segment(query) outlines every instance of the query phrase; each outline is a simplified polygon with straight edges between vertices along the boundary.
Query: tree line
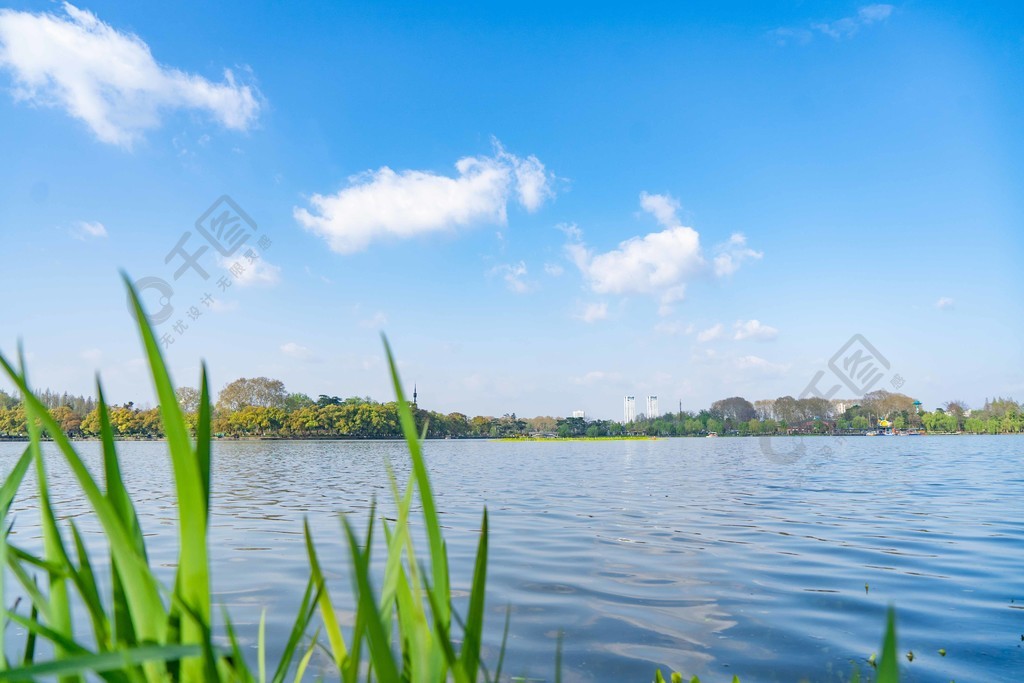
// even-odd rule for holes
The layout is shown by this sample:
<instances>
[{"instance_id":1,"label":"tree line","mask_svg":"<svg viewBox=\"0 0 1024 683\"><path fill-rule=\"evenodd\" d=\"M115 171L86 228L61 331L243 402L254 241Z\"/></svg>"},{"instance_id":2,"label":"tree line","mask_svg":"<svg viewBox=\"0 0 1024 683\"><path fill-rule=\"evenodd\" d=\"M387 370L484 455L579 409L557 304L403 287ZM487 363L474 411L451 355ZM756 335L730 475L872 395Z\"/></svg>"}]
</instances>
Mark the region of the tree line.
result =
<instances>
[{"instance_id":1,"label":"tree line","mask_svg":"<svg viewBox=\"0 0 1024 683\"><path fill-rule=\"evenodd\" d=\"M847 402L814 397L799 399L789 396L751 402L741 396L722 399L699 411L679 411L651 417L642 415L630 422L544 416L523 419L513 414L469 417L459 412L445 414L412 406L419 429L428 424L428 436L436 438L512 438L539 434L563 437L612 437L624 435L699 436L710 433L752 435L861 433L879 427L883 419L896 430L915 429L927 432L993 434L1024 432L1024 408L1010 397L987 399L982 408L971 410L963 401L953 400L931 411L924 411L910 396L881 390ZM288 392L281 380L260 377L235 379L219 392L213 414L213 432L221 437L397 439L401 435L396 402L378 402L368 397L343 397L321 394L315 399L305 394ZM68 436L92 438L99 434L99 410L94 398L45 391L38 395ZM139 408L132 402L109 407L111 424L118 437L161 438L164 433L158 408ZM28 430L20 398L0 390L0 437L23 437ZM179 406L194 427L200 399L199 391L188 386L177 389Z\"/></svg>"}]
</instances>

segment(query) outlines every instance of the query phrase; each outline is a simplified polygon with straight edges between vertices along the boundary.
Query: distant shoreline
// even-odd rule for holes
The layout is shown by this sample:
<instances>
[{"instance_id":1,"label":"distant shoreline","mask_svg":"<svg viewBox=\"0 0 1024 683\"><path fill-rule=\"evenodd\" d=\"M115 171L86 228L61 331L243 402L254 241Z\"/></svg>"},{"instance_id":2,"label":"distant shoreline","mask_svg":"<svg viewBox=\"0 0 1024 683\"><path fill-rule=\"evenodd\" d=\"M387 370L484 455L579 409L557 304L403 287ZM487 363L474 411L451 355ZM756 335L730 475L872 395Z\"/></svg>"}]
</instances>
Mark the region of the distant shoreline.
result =
<instances>
[{"instance_id":1,"label":"distant shoreline","mask_svg":"<svg viewBox=\"0 0 1024 683\"><path fill-rule=\"evenodd\" d=\"M583 436L572 436L568 437L554 436L492 437L427 437L426 441L478 441L501 442L597 442L620 441L652 441L657 440L706 438L706 435L634 435L589 437ZM331 441L346 442L391 441L401 442L406 440L402 437L383 437L371 438L328 436L320 437L305 435L296 437L286 436L244 436L214 437L212 442ZM742 434L720 435L716 438L734 439L757 438L828 438L863 437L867 434L802 434ZM888 436L1020 436L1024 433L1010 433L984 434L969 432L928 432L915 435L900 434ZM166 442L166 437L140 437L126 436L113 438L117 442ZM29 442L29 437L0 435L0 442L23 443ZM102 440L98 437L73 437L69 440L76 442L97 442ZM53 439L44 434L41 440L51 442Z\"/></svg>"}]
</instances>

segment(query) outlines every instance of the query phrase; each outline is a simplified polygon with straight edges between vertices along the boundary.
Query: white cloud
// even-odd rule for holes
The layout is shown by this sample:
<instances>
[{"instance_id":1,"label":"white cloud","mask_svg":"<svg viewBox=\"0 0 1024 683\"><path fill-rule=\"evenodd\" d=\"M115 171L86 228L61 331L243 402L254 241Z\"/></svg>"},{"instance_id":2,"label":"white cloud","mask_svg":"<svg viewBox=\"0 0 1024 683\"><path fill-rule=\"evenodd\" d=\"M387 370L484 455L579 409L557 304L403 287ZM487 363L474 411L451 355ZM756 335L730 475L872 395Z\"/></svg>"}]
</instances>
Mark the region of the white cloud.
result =
<instances>
[{"instance_id":1,"label":"white cloud","mask_svg":"<svg viewBox=\"0 0 1024 683\"><path fill-rule=\"evenodd\" d=\"M273 286L280 282L281 268L270 263L260 256L253 263L244 258L217 257L220 267L230 272L234 283L241 287L258 286ZM231 272L231 268L235 268L235 272Z\"/></svg>"},{"instance_id":2,"label":"white cloud","mask_svg":"<svg viewBox=\"0 0 1024 683\"><path fill-rule=\"evenodd\" d=\"M575 317L588 323L592 323L601 320L606 319L608 315L607 304L604 302L599 302L595 303L590 303L586 305L582 313Z\"/></svg>"},{"instance_id":3,"label":"white cloud","mask_svg":"<svg viewBox=\"0 0 1024 683\"><path fill-rule=\"evenodd\" d=\"M697 336L697 341L703 343L709 342L718 339L723 335L724 327L720 322L711 327L699 332Z\"/></svg>"},{"instance_id":4,"label":"white cloud","mask_svg":"<svg viewBox=\"0 0 1024 683\"><path fill-rule=\"evenodd\" d=\"M948 297L941 297L935 302L935 307L941 310L945 310L953 308L955 302L952 298Z\"/></svg>"},{"instance_id":5,"label":"white cloud","mask_svg":"<svg viewBox=\"0 0 1024 683\"><path fill-rule=\"evenodd\" d=\"M781 27L773 30L768 33L778 44L783 45L793 42L806 43L810 41L816 32L834 39L839 40L852 37L863 28L887 20L895 8L891 4L871 4L860 7L856 14L831 21L811 23L808 28Z\"/></svg>"},{"instance_id":6,"label":"white cloud","mask_svg":"<svg viewBox=\"0 0 1024 683\"><path fill-rule=\"evenodd\" d=\"M774 340L778 334L778 329L761 323L757 320L750 320L748 321L737 321L734 325L734 339L738 340L753 339L761 341Z\"/></svg>"},{"instance_id":7,"label":"white cloud","mask_svg":"<svg viewBox=\"0 0 1024 683\"><path fill-rule=\"evenodd\" d=\"M381 311L377 311L370 318L360 321L359 326L370 329L381 329L387 324L388 319L385 313Z\"/></svg>"},{"instance_id":8,"label":"white cloud","mask_svg":"<svg viewBox=\"0 0 1024 683\"><path fill-rule=\"evenodd\" d=\"M457 175L453 177L426 171L405 170L397 172L387 167L350 177L347 186L332 195L313 194L309 199L310 209L295 207L292 214L305 229L325 239L333 251L344 254L364 250L371 242L385 237L407 238L422 234L452 230L480 223L503 225L507 224L507 208L514 192L520 204L528 211L535 212L552 193L549 175L540 161L533 156L522 159L506 152L496 140L493 156L464 157L455 163Z\"/></svg>"},{"instance_id":9,"label":"white cloud","mask_svg":"<svg viewBox=\"0 0 1024 683\"><path fill-rule=\"evenodd\" d=\"M713 261L714 274L719 277L725 277L733 274L745 260L758 260L763 257L763 253L746 247L746 237L740 233L734 233L727 242L716 247L717 254Z\"/></svg>"},{"instance_id":10,"label":"white cloud","mask_svg":"<svg viewBox=\"0 0 1024 683\"><path fill-rule=\"evenodd\" d=\"M857 14L849 17L845 17L831 22L812 24L812 28L834 39L848 38L857 33L861 28L886 19L891 15L894 6L886 4L873 4L859 8Z\"/></svg>"},{"instance_id":11,"label":"white cloud","mask_svg":"<svg viewBox=\"0 0 1024 683\"><path fill-rule=\"evenodd\" d=\"M102 350L93 348L82 351L80 355L84 360L91 364L98 365L102 357Z\"/></svg>"},{"instance_id":12,"label":"white cloud","mask_svg":"<svg viewBox=\"0 0 1024 683\"><path fill-rule=\"evenodd\" d=\"M128 148L148 130L159 126L162 112L173 109L204 110L227 129L246 130L254 123L259 109L258 92L250 86L236 83L233 73L225 69L223 82L215 83L202 77L158 64L146 43L137 36L116 30L89 12L65 2L62 14L0 10L0 67L10 71L13 77L15 98L36 105L57 107L86 124L100 141Z\"/></svg>"},{"instance_id":13,"label":"white cloud","mask_svg":"<svg viewBox=\"0 0 1024 683\"><path fill-rule=\"evenodd\" d=\"M618 248L601 254L595 254L581 242L572 242L566 246L569 256L587 280L593 292L615 294L638 293L658 294L663 297L663 305L682 299L686 279L700 271L704 264L700 249L699 234L691 228L679 224L674 210L679 206L671 197L641 193L641 206L655 217L666 229L621 242ZM578 230L567 231L568 236L579 236Z\"/></svg>"},{"instance_id":14,"label":"white cloud","mask_svg":"<svg viewBox=\"0 0 1024 683\"><path fill-rule=\"evenodd\" d=\"M544 269L545 273L552 277L560 277L564 273L564 269L561 265L548 263L544 265Z\"/></svg>"},{"instance_id":15,"label":"white cloud","mask_svg":"<svg viewBox=\"0 0 1024 683\"><path fill-rule=\"evenodd\" d=\"M582 233L575 225L559 226L570 239L565 248L568 257L580 270L592 291L601 294L624 294L635 293L656 295L660 300L659 315L666 316L672 313L672 304L685 299L688 281L708 271L708 266L701 249L699 232L681 224L678 217L679 203L672 196L643 193L639 196L642 209L653 216L664 229L621 242L616 249L603 253L595 253L582 242ZM716 247L717 256L713 265L714 275L721 277L736 271L744 260L761 258L762 254L746 247L745 236L736 232L726 244Z\"/></svg>"},{"instance_id":16,"label":"white cloud","mask_svg":"<svg viewBox=\"0 0 1024 683\"><path fill-rule=\"evenodd\" d=\"M525 293L531 290L531 285L522 279L528 274L527 268L525 262L521 261L516 264L503 264L493 267L490 272L491 275L501 275L509 290L518 293Z\"/></svg>"},{"instance_id":17,"label":"white cloud","mask_svg":"<svg viewBox=\"0 0 1024 683\"><path fill-rule=\"evenodd\" d=\"M295 342L287 342L280 347L281 352L288 357L298 360L312 360L314 356L310 349Z\"/></svg>"},{"instance_id":18,"label":"white cloud","mask_svg":"<svg viewBox=\"0 0 1024 683\"><path fill-rule=\"evenodd\" d=\"M71 235L76 239L83 241L96 238L106 238L108 234L104 225L99 222L92 222L80 221L75 223L71 231Z\"/></svg>"}]
</instances>

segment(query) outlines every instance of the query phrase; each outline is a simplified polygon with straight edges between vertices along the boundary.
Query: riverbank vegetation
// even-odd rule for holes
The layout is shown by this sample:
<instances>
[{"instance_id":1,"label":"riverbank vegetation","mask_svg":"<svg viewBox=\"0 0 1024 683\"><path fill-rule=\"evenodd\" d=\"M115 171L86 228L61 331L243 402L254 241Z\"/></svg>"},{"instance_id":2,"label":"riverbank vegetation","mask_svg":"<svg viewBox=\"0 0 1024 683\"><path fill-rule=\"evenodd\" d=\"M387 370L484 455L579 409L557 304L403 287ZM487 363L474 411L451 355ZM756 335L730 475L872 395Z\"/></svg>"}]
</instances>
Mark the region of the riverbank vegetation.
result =
<instances>
[{"instance_id":1,"label":"riverbank vegetation","mask_svg":"<svg viewBox=\"0 0 1024 683\"><path fill-rule=\"evenodd\" d=\"M411 404L412 417L419 428L430 423L430 438L491 438L544 437L701 436L713 432L724 435L855 434L879 428L879 420L888 420L892 429L939 433L1008 434L1024 432L1024 408L1011 398L988 398L981 408L971 410L963 401L952 401L926 412L907 395L880 390L855 400L796 399L790 396L750 402L740 396L723 399L700 411L679 411L650 418L642 415L630 422L548 417L522 418L513 413L498 417L436 412ZM321 395L314 399L302 393L288 393L282 381L262 377L238 379L223 387L213 408L211 428L214 435L223 437L388 439L402 437L398 402L377 402L370 398ZM46 391L36 393L66 436L73 438L98 438L101 432L100 410L94 398ZM119 438L165 438L160 408L140 407L131 402L107 408L113 434ZM0 391L0 437L28 437L26 414L18 395ZM198 420L199 390L181 386L174 396L192 432Z\"/></svg>"}]
</instances>

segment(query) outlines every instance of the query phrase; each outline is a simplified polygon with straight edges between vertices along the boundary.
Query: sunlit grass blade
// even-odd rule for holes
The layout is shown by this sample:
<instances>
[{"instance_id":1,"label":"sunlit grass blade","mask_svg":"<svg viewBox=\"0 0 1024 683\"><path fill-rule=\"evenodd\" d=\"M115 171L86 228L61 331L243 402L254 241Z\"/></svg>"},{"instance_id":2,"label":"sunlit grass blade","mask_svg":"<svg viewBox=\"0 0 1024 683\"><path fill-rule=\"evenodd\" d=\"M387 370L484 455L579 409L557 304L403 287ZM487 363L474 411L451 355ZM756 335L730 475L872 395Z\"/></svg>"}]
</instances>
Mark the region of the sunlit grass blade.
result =
<instances>
[{"instance_id":1,"label":"sunlit grass blade","mask_svg":"<svg viewBox=\"0 0 1024 683\"><path fill-rule=\"evenodd\" d=\"M463 644L459 663L470 681L475 681L480 661L480 654L484 614L488 550L488 515L485 507L483 515L472 584L470 592L470 604L464 629Z\"/></svg>"},{"instance_id":2,"label":"sunlit grass blade","mask_svg":"<svg viewBox=\"0 0 1024 683\"><path fill-rule=\"evenodd\" d=\"M349 654L334 609L311 535L308 519L304 523L305 540L313 581L321 587L318 602L321 616L331 648L332 656L340 672Z\"/></svg>"},{"instance_id":3,"label":"sunlit grass blade","mask_svg":"<svg viewBox=\"0 0 1024 683\"><path fill-rule=\"evenodd\" d=\"M342 520L348 543L351 558L353 587L357 600L357 612L361 613L372 665L380 681L399 681L399 669L391 649L390 635L384 628L369 578L369 559L372 534L368 532L366 551L361 550L359 541L348 519L344 517ZM373 515L371 511L370 528L372 532Z\"/></svg>"},{"instance_id":4,"label":"sunlit grass blade","mask_svg":"<svg viewBox=\"0 0 1024 683\"><path fill-rule=\"evenodd\" d=\"M61 676L89 671L101 674L104 672L133 667L145 663L170 661L201 654L201 647L194 645L150 645L116 652L90 653L13 669L3 672L1 680L12 681L34 681L45 676Z\"/></svg>"},{"instance_id":5,"label":"sunlit grass blade","mask_svg":"<svg viewBox=\"0 0 1024 683\"><path fill-rule=\"evenodd\" d=\"M319 629L313 635L307 648L299 662L296 671L294 679L295 683L299 683L303 678L316 647L319 634Z\"/></svg>"},{"instance_id":6,"label":"sunlit grass blade","mask_svg":"<svg viewBox=\"0 0 1024 683\"><path fill-rule=\"evenodd\" d=\"M398 405L400 423L409 449L413 467L413 475L419 491L430 551L432 584L435 590L439 591L440 613L436 615L437 619L446 626L450 624L450 593L446 552L440 523L413 415L405 398L392 351L386 338L383 339L392 382Z\"/></svg>"},{"instance_id":7,"label":"sunlit grass blade","mask_svg":"<svg viewBox=\"0 0 1024 683\"><path fill-rule=\"evenodd\" d=\"M895 609L890 606L887 613L886 630L883 642L882 655L878 665L878 672L877 683L898 683L899 677L896 630L895 621Z\"/></svg>"},{"instance_id":8,"label":"sunlit grass blade","mask_svg":"<svg viewBox=\"0 0 1024 683\"><path fill-rule=\"evenodd\" d=\"M183 621L181 627L181 641L187 643L201 643L203 630L211 621L209 572L206 541L208 492L203 489L204 477L197 453L191 443L187 427L157 341L144 310L132 283L126 274L122 273L135 313L137 327L143 342L151 375L160 405L161 418L174 473L179 521L179 557L175 590L181 600L197 618ZM189 678L198 673L190 668L185 672ZM185 661L186 668L196 664Z\"/></svg>"}]
</instances>

